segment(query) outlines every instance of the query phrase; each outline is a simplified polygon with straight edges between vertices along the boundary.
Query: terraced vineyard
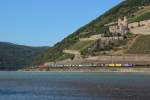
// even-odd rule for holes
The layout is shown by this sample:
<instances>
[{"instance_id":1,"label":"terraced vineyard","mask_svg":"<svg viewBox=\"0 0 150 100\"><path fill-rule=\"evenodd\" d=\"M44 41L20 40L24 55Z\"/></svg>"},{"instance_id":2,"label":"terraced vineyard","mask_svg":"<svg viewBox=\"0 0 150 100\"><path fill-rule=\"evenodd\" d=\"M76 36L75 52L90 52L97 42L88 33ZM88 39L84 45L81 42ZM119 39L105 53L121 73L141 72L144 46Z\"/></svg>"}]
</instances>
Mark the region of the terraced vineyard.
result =
<instances>
[{"instance_id":1,"label":"terraced vineyard","mask_svg":"<svg viewBox=\"0 0 150 100\"><path fill-rule=\"evenodd\" d=\"M127 53L134 54L150 54L150 35L141 35L143 36L139 36L139 37L127 52Z\"/></svg>"},{"instance_id":2,"label":"terraced vineyard","mask_svg":"<svg viewBox=\"0 0 150 100\"><path fill-rule=\"evenodd\" d=\"M87 47L93 43L95 41L90 40L92 41L88 40L86 41L79 41L71 47L71 50L81 50Z\"/></svg>"}]
</instances>

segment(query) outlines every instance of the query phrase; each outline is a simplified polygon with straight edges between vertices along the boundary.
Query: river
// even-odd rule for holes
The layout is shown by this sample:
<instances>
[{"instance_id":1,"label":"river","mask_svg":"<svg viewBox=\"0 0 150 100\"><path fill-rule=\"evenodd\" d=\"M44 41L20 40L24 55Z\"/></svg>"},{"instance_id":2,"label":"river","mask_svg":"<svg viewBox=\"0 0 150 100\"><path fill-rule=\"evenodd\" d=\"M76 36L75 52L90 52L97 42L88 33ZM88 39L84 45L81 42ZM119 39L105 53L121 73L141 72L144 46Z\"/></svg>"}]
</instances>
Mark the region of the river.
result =
<instances>
[{"instance_id":1,"label":"river","mask_svg":"<svg viewBox=\"0 0 150 100\"><path fill-rule=\"evenodd\" d=\"M82 73L72 72L68 73L46 72L0 72L0 100L146 100L150 99L150 74L148 73Z\"/></svg>"}]
</instances>

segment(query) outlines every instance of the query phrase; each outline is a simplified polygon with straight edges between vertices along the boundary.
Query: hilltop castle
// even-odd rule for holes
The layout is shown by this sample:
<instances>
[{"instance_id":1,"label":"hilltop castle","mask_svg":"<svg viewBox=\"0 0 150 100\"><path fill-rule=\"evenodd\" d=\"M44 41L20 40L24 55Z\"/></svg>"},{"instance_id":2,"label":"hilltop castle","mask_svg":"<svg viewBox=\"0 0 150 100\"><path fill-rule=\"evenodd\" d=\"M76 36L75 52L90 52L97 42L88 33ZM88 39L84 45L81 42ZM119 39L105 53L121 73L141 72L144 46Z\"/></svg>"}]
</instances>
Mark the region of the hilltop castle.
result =
<instances>
[{"instance_id":1,"label":"hilltop castle","mask_svg":"<svg viewBox=\"0 0 150 100\"><path fill-rule=\"evenodd\" d=\"M128 25L128 21L127 17L122 18L124 19L118 19L118 21L116 22L111 23L104 26L109 26L109 31L114 34L121 33L119 34L124 35L128 33L129 32Z\"/></svg>"},{"instance_id":2,"label":"hilltop castle","mask_svg":"<svg viewBox=\"0 0 150 100\"><path fill-rule=\"evenodd\" d=\"M116 34L117 36L118 33L122 36L127 34L129 31L134 34L150 34L150 27L149 29L150 25L150 20L146 20L130 23L129 24L127 17L122 18L124 19L118 19L118 21L107 24L104 26L108 26L109 28L109 32L114 34L115 35Z\"/></svg>"}]
</instances>

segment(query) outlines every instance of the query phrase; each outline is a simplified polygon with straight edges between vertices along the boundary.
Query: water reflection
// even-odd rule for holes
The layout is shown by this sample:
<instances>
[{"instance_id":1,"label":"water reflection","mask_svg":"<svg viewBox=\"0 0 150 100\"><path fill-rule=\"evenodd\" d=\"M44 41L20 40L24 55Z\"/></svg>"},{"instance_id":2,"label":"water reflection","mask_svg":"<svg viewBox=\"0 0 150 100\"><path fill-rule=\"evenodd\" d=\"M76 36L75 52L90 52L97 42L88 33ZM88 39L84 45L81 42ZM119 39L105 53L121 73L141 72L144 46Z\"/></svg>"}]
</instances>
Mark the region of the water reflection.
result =
<instances>
[{"instance_id":1,"label":"water reflection","mask_svg":"<svg viewBox=\"0 0 150 100\"><path fill-rule=\"evenodd\" d=\"M150 97L150 81L149 74L143 74L135 73L137 74L119 73L44 73L14 72L1 72L0 75L0 100L148 100L146 99Z\"/></svg>"}]
</instances>

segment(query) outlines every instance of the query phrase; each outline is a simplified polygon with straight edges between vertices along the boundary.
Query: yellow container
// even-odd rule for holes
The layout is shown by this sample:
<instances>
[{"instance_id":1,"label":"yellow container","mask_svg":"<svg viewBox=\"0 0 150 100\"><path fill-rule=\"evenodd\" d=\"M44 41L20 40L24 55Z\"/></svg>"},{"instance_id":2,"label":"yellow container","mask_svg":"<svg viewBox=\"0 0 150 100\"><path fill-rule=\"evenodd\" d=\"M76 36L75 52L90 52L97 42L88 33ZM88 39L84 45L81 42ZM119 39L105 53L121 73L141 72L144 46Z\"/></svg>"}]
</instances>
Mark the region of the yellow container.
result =
<instances>
[{"instance_id":1,"label":"yellow container","mask_svg":"<svg viewBox=\"0 0 150 100\"><path fill-rule=\"evenodd\" d=\"M110 64L107 66L111 67L115 67L115 64Z\"/></svg>"},{"instance_id":2,"label":"yellow container","mask_svg":"<svg viewBox=\"0 0 150 100\"><path fill-rule=\"evenodd\" d=\"M122 64L115 64L115 67L122 67Z\"/></svg>"}]
</instances>

